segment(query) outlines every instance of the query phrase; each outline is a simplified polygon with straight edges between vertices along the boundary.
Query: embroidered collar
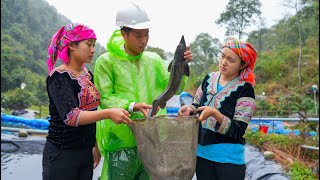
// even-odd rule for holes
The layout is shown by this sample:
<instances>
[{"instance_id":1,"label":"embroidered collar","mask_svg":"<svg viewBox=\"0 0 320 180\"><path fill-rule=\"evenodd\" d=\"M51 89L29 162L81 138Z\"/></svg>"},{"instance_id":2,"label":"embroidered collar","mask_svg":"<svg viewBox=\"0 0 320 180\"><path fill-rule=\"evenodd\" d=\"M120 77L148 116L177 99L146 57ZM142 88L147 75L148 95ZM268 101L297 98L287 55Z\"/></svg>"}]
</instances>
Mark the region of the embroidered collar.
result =
<instances>
[{"instance_id":1,"label":"embroidered collar","mask_svg":"<svg viewBox=\"0 0 320 180\"><path fill-rule=\"evenodd\" d=\"M231 93L237 90L239 86L243 86L245 83L245 81L242 81L240 75L229 82L218 92L217 85L219 81L220 75L221 75L220 72L214 72L210 74L210 78L207 81L209 84L207 88L207 102L204 103L218 109L221 107L221 102L223 102L227 96L228 97L229 97Z\"/></svg>"},{"instance_id":2,"label":"embroidered collar","mask_svg":"<svg viewBox=\"0 0 320 180\"><path fill-rule=\"evenodd\" d=\"M60 73L67 72L72 79L76 79L80 77L87 77L90 81L92 77L91 76L88 70L85 66L82 68L82 72L81 75L76 75L75 73L68 69L63 66L58 66L60 67L57 67L53 70L51 72L49 76L53 76L51 75L56 71L58 71Z\"/></svg>"}]
</instances>

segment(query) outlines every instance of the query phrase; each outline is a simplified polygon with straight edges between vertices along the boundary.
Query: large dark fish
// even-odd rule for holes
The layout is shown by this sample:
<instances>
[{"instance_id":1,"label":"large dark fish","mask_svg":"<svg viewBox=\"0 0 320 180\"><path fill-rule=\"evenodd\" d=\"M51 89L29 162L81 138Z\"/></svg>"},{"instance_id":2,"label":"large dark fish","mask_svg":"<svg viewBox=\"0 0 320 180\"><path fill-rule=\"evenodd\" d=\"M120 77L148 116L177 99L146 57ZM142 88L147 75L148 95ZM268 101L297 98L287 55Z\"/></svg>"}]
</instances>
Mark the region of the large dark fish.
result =
<instances>
[{"instance_id":1,"label":"large dark fish","mask_svg":"<svg viewBox=\"0 0 320 180\"><path fill-rule=\"evenodd\" d=\"M176 93L180 86L182 79L183 75L189 76L189 68L188 64L185 60L184 57L184 53L186 50L186 44L184 39L183 35L177 47L174 55L174 59L170 62L168 69L170 73L170 77L168 85L166 89L157 99L153 101L152 105L152 109L148 112L148 117L151 117L156 114L156 112L159 105L162 109L166 106L166 102Z\"/></svg>"}]
</instances>

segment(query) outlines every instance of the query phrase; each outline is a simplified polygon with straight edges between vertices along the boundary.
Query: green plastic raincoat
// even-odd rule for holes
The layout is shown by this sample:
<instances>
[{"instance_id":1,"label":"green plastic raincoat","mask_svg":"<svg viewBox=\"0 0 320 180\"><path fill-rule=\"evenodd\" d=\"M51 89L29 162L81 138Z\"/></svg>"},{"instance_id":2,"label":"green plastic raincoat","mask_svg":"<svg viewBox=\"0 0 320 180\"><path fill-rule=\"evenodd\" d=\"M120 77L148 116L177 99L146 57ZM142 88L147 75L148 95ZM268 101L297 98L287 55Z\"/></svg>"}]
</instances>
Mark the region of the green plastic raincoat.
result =
<instances>
[{"instance_id":1,"label":"green plastic raincoat","mask_svg":"<svg viewBox=\"0 0 320 180\"><path fill-rule=\"evenodd\" d=\"M101 97L99 109L113 108L118 107L128 110L129 104L132 102L144 102L151 105L154 100L162 93L163 93L168 83L170 74L167 69L165 62L158 54L151 52L144 52L137 56L132 56L126 53L123 47L124 43L120 30L116 30L110 38L107 44L107 52L102 55L97 59L94 70L94 83L100 93ZM107 153L116 151L127 148L136 147L136 142L133 134L126 124L116 124L111 120L97 121L97 142L103 156L107 159ZM143 114L140 112L131 113L131 119L144 118ZM182 91L186 85L188 79L185 75L184 77L178 93ZM157 115L166 114L166 109L160 109Z\"/></svg>"}]
</instances>

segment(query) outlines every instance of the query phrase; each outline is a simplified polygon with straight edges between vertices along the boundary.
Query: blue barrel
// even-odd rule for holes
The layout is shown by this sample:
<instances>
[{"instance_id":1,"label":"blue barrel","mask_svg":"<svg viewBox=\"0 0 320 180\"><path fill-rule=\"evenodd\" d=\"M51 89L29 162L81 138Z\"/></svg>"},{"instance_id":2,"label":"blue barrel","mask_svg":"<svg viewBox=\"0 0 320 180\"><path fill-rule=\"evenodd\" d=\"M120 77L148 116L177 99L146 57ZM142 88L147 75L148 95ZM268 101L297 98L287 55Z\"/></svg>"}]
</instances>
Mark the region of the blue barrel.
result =
<instances>
[{"instance_id":1,"label":"blue barrel","mask_svg":"<svg viewBox=\"0 0 320 180\"><path fill-rule=\"evenodd\" d=\"M180 108L178 107L166 107L167 111L167 114L174 115L178 115L178 112Z\"/></svg>"}]
</instances>

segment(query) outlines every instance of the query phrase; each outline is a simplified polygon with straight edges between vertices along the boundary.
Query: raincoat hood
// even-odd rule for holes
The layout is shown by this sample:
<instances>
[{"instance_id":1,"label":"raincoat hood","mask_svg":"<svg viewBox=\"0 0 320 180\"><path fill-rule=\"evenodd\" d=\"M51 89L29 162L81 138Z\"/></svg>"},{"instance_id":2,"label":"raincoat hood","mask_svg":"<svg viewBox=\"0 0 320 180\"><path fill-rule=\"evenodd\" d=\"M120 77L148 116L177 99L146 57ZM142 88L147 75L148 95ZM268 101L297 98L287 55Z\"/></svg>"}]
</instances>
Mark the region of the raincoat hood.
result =
<instances>
[{"instance_id":1,"label":"raincoat hood","mask_svg":"<svg viewBox=\"0 0 320 180\"><path fill-rule=\"evenodd\" d=\"M108 42L107 43L106 50L111 54L117 58L121 59L122 60L136 60L141 58L143 54L143 53L138 54L140 55L135 56L129 55L126 51L121 48L124 45L125 41L123 38L120 30L115 30L111 36Z\"/></svg>"}]
</instances>

